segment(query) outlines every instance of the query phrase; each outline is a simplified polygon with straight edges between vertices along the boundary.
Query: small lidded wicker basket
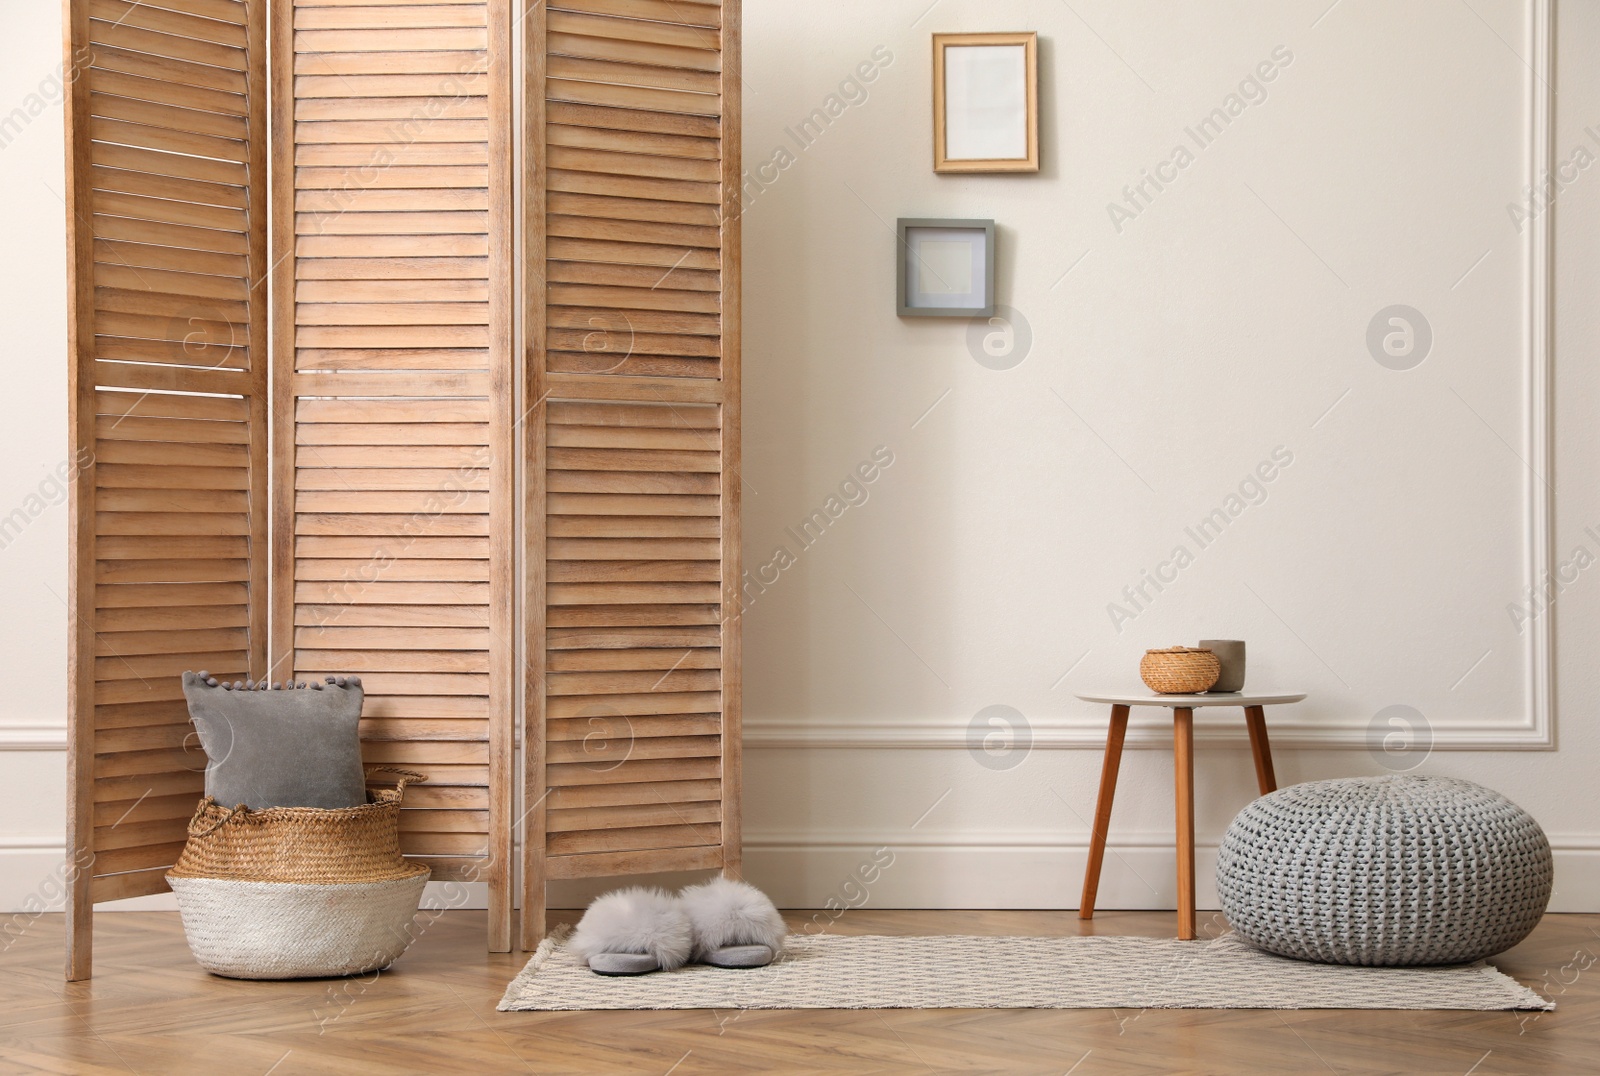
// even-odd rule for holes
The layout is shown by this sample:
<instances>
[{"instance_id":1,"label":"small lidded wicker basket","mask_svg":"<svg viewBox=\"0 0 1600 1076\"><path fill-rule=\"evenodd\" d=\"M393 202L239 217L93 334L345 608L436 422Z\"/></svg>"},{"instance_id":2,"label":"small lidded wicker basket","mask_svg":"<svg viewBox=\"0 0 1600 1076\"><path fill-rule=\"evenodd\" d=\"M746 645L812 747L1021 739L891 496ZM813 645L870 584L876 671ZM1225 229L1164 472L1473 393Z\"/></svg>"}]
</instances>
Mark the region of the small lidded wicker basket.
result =
<instances>
[{"instance_id":1,"label":"small lidded wicker basket","mask_svg":"<svg viewBox=\"0 0 1600 1076\"><path fill-rule=\"evenodd\" d=\"M1209 690L1220 677L1221 667L1218 657L1209 649L1174 646L1169 649L1148 649L1140 661L1140 675L1144 683L1158 694L1196 694Z\"/></svg>"}]
</instances>

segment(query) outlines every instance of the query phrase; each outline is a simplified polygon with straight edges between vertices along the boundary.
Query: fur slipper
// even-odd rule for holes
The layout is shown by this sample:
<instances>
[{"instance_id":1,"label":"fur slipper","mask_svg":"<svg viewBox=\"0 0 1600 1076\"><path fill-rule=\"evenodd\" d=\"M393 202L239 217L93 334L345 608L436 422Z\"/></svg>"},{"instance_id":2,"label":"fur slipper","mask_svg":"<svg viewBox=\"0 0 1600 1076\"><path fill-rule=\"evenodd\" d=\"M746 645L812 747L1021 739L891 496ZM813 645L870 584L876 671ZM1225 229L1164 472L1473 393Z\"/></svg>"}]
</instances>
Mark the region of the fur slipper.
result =
<instances>
[{"instance_id":1,"label":"fur slipper","mask_svg":"<svg viewBox=\"0 0 1600 1076\"><path fill-rule=\"evenodd\" d=\"M637 975L661 969L670 970L684 965L691 955L693 938L690 920L679 900L661 889L636 887L606 893L591 903L567 943L570 951L597 973L605 975Z\"/></svg>"},{"instance_id":2,"label":"fur slipper","mask_svg":"<svg viewBox=\"0 0 1600 1076\"><path fill-rule=\"evenodd\" d=\"M679 898L693 928L693 957L696 961L721 967L755 967L768 964L782 952L788 931L785 922L770 900L760 891L747 883L723 877L717 877L705 883L682 890Z\"/></svg>"}]
</instances>

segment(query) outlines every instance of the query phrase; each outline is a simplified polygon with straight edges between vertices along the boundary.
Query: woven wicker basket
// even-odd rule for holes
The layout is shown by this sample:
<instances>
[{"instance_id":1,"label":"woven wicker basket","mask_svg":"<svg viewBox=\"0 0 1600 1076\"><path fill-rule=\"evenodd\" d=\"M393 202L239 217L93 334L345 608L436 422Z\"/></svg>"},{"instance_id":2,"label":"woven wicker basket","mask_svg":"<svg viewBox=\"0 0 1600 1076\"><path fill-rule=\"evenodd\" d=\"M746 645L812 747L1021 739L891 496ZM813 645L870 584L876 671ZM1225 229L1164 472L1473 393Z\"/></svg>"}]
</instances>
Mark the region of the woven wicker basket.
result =
<instances>
[{"instance_id":1,"label":"woven wicker basket","mask_svg":"<svg viewBox=\"0 0 1600 1076\"><path fill-rule=\"evenodd\" d=\"M391 771L401 776L395 788L371 792L369 804L346 809L222 807L209 797L200 803L190 823L187 845L167 878L177 896L187 938L196 960L210 972L235 978L272 979L350 975L387 967L414 941L412 921L431 870L404 858L398 847L398 816L406 784L424 777L407 771Z\"/></svg>"},{"instance_id":2,"label":"woven wicker basket","mask_svg":"<svg viewBox=\"0 0 1600 1076\"><path fill-rule=\"evenodd\" d=\"M1193 694L1206 691L1216 683L1221 673L1220 661L1213 652L1207 649L1177 646L1167 649L1147 650L1140 663L1140 675L1145 684L1158 694Z\"/></svg>"}]
</instances>

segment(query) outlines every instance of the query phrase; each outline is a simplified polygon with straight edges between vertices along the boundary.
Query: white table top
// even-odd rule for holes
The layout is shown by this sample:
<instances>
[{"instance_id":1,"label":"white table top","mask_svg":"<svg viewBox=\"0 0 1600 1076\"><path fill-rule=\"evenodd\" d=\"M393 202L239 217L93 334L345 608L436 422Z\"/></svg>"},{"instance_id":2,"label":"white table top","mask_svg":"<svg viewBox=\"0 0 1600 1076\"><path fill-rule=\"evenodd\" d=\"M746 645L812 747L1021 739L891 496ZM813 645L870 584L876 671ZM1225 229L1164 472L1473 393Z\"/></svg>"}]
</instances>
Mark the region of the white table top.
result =
<instances>
[{"instance_id":1,"label":"white table top","mask_svg":"<svg viewBox=\"0 0 1600 1076\"><path fill-rule=\"evenodd\" d=\"M1134 706L1156 706L1172 708L1196 708L1225 706L1234 707L1265 706L1298 702L1308 697L1304 692L1253 693L1158 694L1146 691L1134 693L1102 692L1078 692L1075 697L1088 702Z\"/></svg>"}]
</instances>

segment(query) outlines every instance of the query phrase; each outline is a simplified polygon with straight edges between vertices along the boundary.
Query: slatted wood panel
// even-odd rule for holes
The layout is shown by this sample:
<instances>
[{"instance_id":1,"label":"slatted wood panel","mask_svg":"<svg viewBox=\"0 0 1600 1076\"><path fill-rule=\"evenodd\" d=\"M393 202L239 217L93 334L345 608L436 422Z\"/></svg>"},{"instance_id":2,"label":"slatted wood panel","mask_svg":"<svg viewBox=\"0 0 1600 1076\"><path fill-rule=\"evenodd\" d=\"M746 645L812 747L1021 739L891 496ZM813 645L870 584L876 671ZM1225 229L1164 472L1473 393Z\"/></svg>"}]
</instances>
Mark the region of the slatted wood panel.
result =
<instances>
[{"instance_id":1,"label":"slatted wood panel","mask_svg":"<svg viewBox=\"0 0 1600 1076\"><path fill-rule=\"evenodd\" d=\"M409 790L401 820L402 850L432 865L435 878L489 882L491 949L510 948L511 719L515 640L512 628L513 457L511 400L510 16L506 0L429 4L356 0L275 0L274 194L277 273L275 408L276 527L274 675L360 674L368 692L362 729L364 758L425 771L430 781Z\"/></svg>"},{"instance_id":2,"label":"slatted wood panel","mask_svg":"<svg viewBox=\"0 0 1600 1076\"><path fill-rule=\"evenodd\" d=\"M197 748L182 697L180 673L199 668L241 678L263 675L266 633L266 314L265 15L262 0L70 0L67 6L67 69L77 72L67 102L72 456L72 520L69 846L79 870L71 888L68 977L89 976L91 903L167 890L163 872L175 861L203 782L204 756Z\"/></svg>"},{"instance_id":3,"label":"slatted wood panel","mask_svg":"<svg viewBox=\"0 0 1600 1076\"><path fill-rule=\"evenodd\" d=\"M523 943L531 948L543 932L544 879L713 867L739 871L739 634L734 582L738 579L738 220L722 210L738 204L738 5L672 0L555 0L529 15L527 262L542 267L545 286L528 294L527 325L531 345L528 516L529 569L528 829Z\"/></svg>"},{"instance_id":4,"label":"slatted wood panel","mask_svg":"<svg viewBox=\"0 0 1600 1076\"><path fill-rule=\"evenodd\" d=\"M554 0L545 21L543 165L546 280L545 368L553 372L718 378L721 365L722 247L722 6L666 0Z\"/></svg>"}]
</instances>

